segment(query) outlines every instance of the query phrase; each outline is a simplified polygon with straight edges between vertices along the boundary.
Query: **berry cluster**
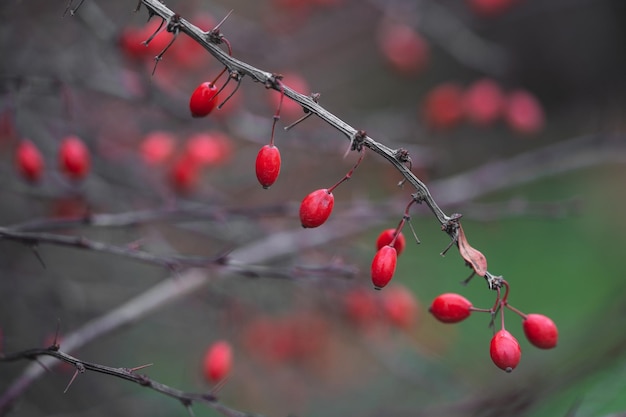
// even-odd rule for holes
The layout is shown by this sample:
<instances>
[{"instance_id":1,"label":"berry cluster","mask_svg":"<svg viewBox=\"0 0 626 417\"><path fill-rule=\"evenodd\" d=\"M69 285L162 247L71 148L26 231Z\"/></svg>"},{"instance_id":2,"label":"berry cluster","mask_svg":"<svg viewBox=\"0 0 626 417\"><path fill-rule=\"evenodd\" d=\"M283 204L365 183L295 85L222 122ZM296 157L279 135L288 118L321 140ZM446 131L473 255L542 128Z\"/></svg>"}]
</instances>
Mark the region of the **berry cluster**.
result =
<instances>
[{"instance_id":1,"label":"berry cluster","mask_svg":"<svg viewBox=\"0 0 626 417\"><path fill-rule=\"evenodd\" d=\"M89 172L91 164L90 152L82 140L78 137L74 135L70 135L62 139L58 152L58 165L61 172L70 180L82 180ZM41 152L33 142L27 139L23 139L18 144L15 150L15 163L18 171L23 178L32 183L38 182L42 177L45 165L44 158Z\"/></svg>"},{"instance_id":2,"label":"berry cluster","mask_svg":"<svg viewBox=\"0 0 626 417\"><path fill-rule=\"evenodd\" d=\"M228 160L232 152L232 143L229 137L218 131L209 131L192 134L185 139L183 148L179 152L176 147L179 140L173 133L165 131L151 131L146 134L139 145L139 154L144 163L152 167L166 166L169 171L169 179L173 187L181 193L191 192L197 184L203 169L220 165Z\"/></svg>"},{"instance_id":3,"label":"berry cluster","mask_svg":"<svg viewBox=\"0 0 626 417\"><path fill-rule=\"evenodd\" d=\"M430 313L438 320L444 323L458 323L469 317L472 312L487 312L492 314L492 321L499 312L501 319L501 327L492 337L490 345L490 356L495 365L507 372L511 372L518 365L521 358L521 350L518 340L504 327L504 308L508 308L523 318L523 331L528 341L533 345L542 349L550 349L556 347L558 339L558 330L555 324L549 317L539 314L525 314L512 306L508 302L509 285L505 280L501 280L501 285L506 288L504 296L500 297L500 291L493 307L488 309L475 308L469 300L457 293L445 293L438 296L433 300L429 308Z\"/></svg>"},{"instance_id":4,"label":"berry cluster","mask_svg":"<svg viewBox=\"0 0 626 417\"><path fill-rule=\"evenodd\" d=\"M412 329L417 322L418 316L419 303L412 291L400 284L392 284L379 294L363 287L359 287L352 289L346 293L343 299L344 308L348 318L358 326L362 328L368 329L377 324L388 324L402 330L408 331Z\"/></svg>"},{"instance_id":5,"label":"berry cluster","mask_svg":"<svg viewBox=\"0 0 626 417\"><path fill-rule=\"evenodd\" d=\"M521 134L530 135L540 132L544 128L545 119L544 110L536 97L526 90L519 88L505 93L500 85L492 79L484 78L476 81L464 89L459 84L452 82L443 83L430 90L423 101L423 117L428 126L437 130L444 130L458 126L462 121L466 120L476 126L483 127L491 126L500 119L503 119L512 130Z\"/></svg>"}]
</instances>

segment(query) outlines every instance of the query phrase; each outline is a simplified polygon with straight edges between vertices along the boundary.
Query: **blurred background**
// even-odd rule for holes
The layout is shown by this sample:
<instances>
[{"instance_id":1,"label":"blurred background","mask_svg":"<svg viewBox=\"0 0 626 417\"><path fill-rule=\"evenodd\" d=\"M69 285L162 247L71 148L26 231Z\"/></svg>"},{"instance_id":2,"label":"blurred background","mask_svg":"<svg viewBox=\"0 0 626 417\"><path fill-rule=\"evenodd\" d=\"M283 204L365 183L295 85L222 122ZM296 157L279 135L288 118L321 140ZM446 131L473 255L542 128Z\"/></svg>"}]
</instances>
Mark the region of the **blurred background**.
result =
<instances>
[{"instance_id":1,"label":"blurred background","mask_svg":"<svg viewBox=\"0 0 626 417\"><path fill-rule=\"evenodd\" d=\"M346 137L313 116L286 132L283 128L303 115L301 107L285 99L275 139L282 156L281 176L267 191L258 184L254 169L256 153L268 141L279 94L245 77L234 96L204 118L191 118L188 98L200 83L210 81L221 87L228 79L217 61L181 33L154 70L154 59L173 37L164 31L142 46L160 24L132 1L86 0L72 17L63 2L4 0L0 6L0 181L3 192L0 226L14 230L84 237L131 251L136 248L165 257L180 255L212 258L228 252L239 268L208 264L203 285L126 325L104 334L72 353L83 360L121 368L155 364L142 372L163 383L191 392L212 392L234 409L271 416L604 416L625 414L626 340L622 233L626 232L622 209L626 203L625 78L626 3L619 0L338 0L168 1L165 5L206 31L233 11L221 28L236 58L267 71L284 75L285 84L304 94L319 93L321 106L393 149L408 149L414 169L446 213L461 212L468 241L487 256L490 273L503 276L511 285L510 303L524 312L549 315L559 327L559 346L542 352L525 341L520 318L506 310L507 329L519 339L523 354L518 368L508 375L495 366L489 357L490 315L477 313L457 325L438 323L427 311L434 296L457 291L479 308L491 308L496 297L479 277L461 286L469 271L454 248L440 256L450 241L426 207L411 207L412 223L421 245L405 227L407 243L391 285L379 292L372 290L369 270L379 232L397 226L413 191L390 164L370 151L350 181L335 190L335 209L326 224L312 231L300 228L298 204L312 190L333 186L357 161ZM184 280L185 272L98 251L0 239L0 347L4 353L51 345L58 324L62 338L168 280ZM74 370L61 364L50 368L21 395L11 413L25 416L186 415L177 401L115 378L87 372L62 394ZM226 340L233 347L233 367L226 383L217 387L203 375L204 352L217 340ZM89 164L60 169L62 143L72 134L86 145ZM31 363L0 363L0 399ZM220 415L207 407L195 405L195 416ZM221 103L236 85L230 81L219 95ZM17 156L26 141L34 146L25 158Z\"/></svg>"}]
</instances>

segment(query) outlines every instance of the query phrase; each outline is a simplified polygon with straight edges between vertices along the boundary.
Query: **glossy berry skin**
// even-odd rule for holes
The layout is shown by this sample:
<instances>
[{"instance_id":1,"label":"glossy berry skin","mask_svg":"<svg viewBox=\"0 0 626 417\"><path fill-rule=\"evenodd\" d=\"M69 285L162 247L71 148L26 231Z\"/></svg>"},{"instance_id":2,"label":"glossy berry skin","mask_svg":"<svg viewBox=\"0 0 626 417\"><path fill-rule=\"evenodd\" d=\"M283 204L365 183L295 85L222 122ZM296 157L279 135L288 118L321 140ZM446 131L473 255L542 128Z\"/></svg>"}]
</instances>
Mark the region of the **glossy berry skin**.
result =
<instances>
[{"instance_id":1,"label":"glossy berry skin","mask_svg":"<svg viewBox=\"0 0 626 417\"><path fill-rule=\"evenodd\" d=\"M302 227L307 228L313 228L322 225L329 217L332 211L334 204L334 195L326 189L319 189L310 193L302 200L299 212Z\"/></svg>"},{"instance_id":2,"label":"glossy berry skin","mask_svg":"<svg viewBox=\"0 0 626 417\"><path fill-rule=\"evenodd\" d=\"M16 150L15 161L18 169L23 178L31 182L35 182L39 180L42 174L44 166L44 161L41 153L35 145L30 140L23 140L18 146Z\"/></svg>"},{"instance_id":3,"label":"glossy berry skin","mask_svg":"<svg viewBox=\"0 0 626 417\"><path fill-rule=\"evenodd\" d=\"M375 289L379 290L386 286L391 280L395 272L397 261L397 254L396 249L391 246L387 245L378 250L372 261L371 270L371 278Z\"/></svg>"},{"instance_id":4,"label":"glossy berry skin","mask_svg":"<svg viewBox=\"0 0 626 417\"><path fill-rule=\"evenodd\" d=\"M81 139L76 136L72 135L63 139L59 152L59 164L62 171L69 177L76 180L84 178L88 172L91 164L89 151Z\"/></svg>"},{"instance_id":5,"label":"glossy berry skin","mask_svg":"<svg viewBox=\"0 0 626 417\"><path fill-rule=\"evenodd\" d=\"M216 383L221 381L228 376L232 367L233 358L232 347L227 341L221 340L211 345L205 354L203 362L203 372L205 377L209 382Z\"/></svg>"},{"instance_id":6,"label":"glossy berry skin","mask_svg":"<svg viewBox=\"0 0 626 417\"><path fill-rule=\"evenodd\" d=\"M194 91L191 96L189 105L192 117L197 118L207 116L216 107L218 99L217 94L217 88L212 82L202 82Z\"/></svg>"},{"instance_id":7,"label":"glossy berry skin","mask_svg":"<svg viewBox=\"0 0 626 417\"><path fill-rule=\"evenodd\" d=\"M472 303L461 295L454 293L445 293L436 297L432 302L429 311L436 319L444 323L457 323L467 318L471 313Z\"/></svg>"},{"instance_id":8,"label":"glossy berry skin","mask_svg":"<svg viewBox=\"0 0 626 417\"><path fill-rule=\"evenodd\" d=\"M396 229L392 228L391 229L387 229L381 232L377 239L376 244L377 251L383 247L390 244L395 234ZM396 249L398 257L402 253L406 245L406 240L402 232L400 232L393 246Z\"/></svg>"},{"instance_id":9,"label":"glossy berry skin","mask_svg":"<svg viewBox=\"0 0 626 417\"><path fill-rule=\"evenodd\" d=\"M265 145L260 150L256 159L256 175L259 182L265 189L269 188L276 180L279 174L281 165L281 160L280 153L277 147L273 145Z\"/></svg>"},{"instance_id":10,"label":"glossy berry skin","mask_svg":"<svg viewBox=\"0 0 626 417\"><path fill-rule=\"evenodd\" d=\"M549 317L539 314L528 314L523 322L523 330L529 342L535 346L542 349L551 349L557 346L558 338L558 330L555 324Z\"/></svg>"},{"instance_id":11,"label":"glossy berry skin","mask_svg":"<svg viewBox=\"0 0 626 417\"><path fill-rule=\"evenodd\" d=\"M507 372L511 372L518 365L521 358L521 349L519 344L515 337L511 335L508 331L502 329L493 336L490 346L490 355L495 365Z\"/></svg>"}]
</instances>

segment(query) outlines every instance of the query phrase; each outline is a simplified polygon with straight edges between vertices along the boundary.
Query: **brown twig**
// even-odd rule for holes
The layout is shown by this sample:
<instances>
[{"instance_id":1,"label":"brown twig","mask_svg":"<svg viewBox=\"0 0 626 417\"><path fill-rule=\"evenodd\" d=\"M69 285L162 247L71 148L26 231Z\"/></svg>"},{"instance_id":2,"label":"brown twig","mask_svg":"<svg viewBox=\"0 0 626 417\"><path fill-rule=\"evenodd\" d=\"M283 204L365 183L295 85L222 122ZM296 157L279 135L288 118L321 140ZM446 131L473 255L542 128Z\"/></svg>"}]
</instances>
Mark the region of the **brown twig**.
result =
<instances>
[{"instance_id":1,"label":"brown twig","mask_svg":"<svg viewBox=\"0 0 626 417\"><path fill-rule=\"evenodd\" d=\"M139 385L175 399L179 400L185 407L189 408L194 404L204 404L229 417L246 417L252 415L232 408L231 408L219 402L217 398L211 393L196 393L186 392L157 381L144 374L139 374L134 371L145 367L145 365L139 367L131 368L112 367L81 360L59 350L59 345L54 345L47 348L38 348L21 351L8 354L0 354L0 362L9 362L23 360L36 360L40 357L45 356L51 357L70 364L77 368L66 389L66 391L82 372L89 371L104 374L122 379Z\"/></svg>"}]
</instances>

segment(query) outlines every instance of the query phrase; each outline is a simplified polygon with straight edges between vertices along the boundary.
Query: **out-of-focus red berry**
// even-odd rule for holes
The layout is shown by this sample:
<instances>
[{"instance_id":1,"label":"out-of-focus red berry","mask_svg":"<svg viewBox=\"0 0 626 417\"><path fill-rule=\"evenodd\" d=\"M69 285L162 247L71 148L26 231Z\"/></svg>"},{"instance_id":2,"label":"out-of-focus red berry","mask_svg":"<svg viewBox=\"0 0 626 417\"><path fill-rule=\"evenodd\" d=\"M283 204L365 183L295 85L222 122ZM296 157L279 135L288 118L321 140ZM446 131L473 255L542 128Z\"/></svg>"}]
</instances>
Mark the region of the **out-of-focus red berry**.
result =
<instances>
[{"instance_id":1,"label":"out-of-focus red berry","mask_svg":"<svg viewBox=\"0 0 626 417\"><path fill-rule=\"evenodd\" d=\"M529 135L538 133L544 128L545 120L545 116L543 108L541 104L537 98L529 92L521 89L513 91L508 95L505 110L505 120L512 129L520 133Z\"/></svg>"},{"instance_id":2,"label":"out-of-focus red berry","mask_svg":"<svg viewBox=\"0 0 626 417\"><path fill-rule=\"evenodd\" d=\"M233 361L233 354L231 344L224 340L220 340L211 345L205 354L203 362L203 370L205 378L212 383L216 383L221 381L228 376L231 370Z\"/></svg>"},{"instance_id":3,"label":"out-of-focus red berry","mask_svg":"<svg viewBox=\"0 0 626 417\"><path fill-rule=\"evenodd\" d=\"M426 67L429 61L430 50L428 44L421 35L408 25L400 23L396 24L384 24L379 31L378 38L379 50L389 65L400 74L405 75L415 75L421 73Z\"/></svg>"},{"instance_id":4,"label":"out-of-focus red berry","mask_svg":"<svg viewBox=\"0 0 626 417\"><path fill-rule=\"evenodd\" d=\"M70 178L76 180L84 178L90 170L91 162L89 151L81 139L73 135L71 135L64 138L59 149L59 164L62 171Z\"/></svg>"},{"instance_id":5,"label":"out-of-focus red berry","mask_svg":"<svg viewBox=\"0 0 626 417\"><path fill-rule=\"evenodd\" d=\"M492 124L502 115L505 105L505 99L501 88L495 81L485 78L477 81L472 84L465 90L463 98L464 111L469 121L479 126L487 126Z\"/></svg>"},{"instance_id":6,"label":"out-of-focus red berry","mask_svg":"<svg viewBox=\"0 0 626 417\"><path fill-rule=\"evenodd\" d=\"M185 146L185 154L201 166L214 166L225 162L230 158L232 150L232 145L228 136L220 132L214 131L192 134L187 140Z\"/></svg>"},{"instance_id":7,"label":"out-of-focus red berry","mask_svg":"<svg viewBox=\"0 0 626 417\"><path fill-rule=\"evenodd\" d=\"M176 142L174 135L168 132L160 131L152 131L147 134L142 141L140 147L140 154L142 159L149 165L159 165L165 162L172 156Z\"/></svg>"},{"instance_id":8,"label":"out-of-focus red berry","mask_svg":"<svg viewBox=\"0 0 626 417\"><path fill-rule=\"evenodd\" d=\"M388 287L382 294L382 304L384 314L388 321L398 327L404 329L410 329L416 323L419 305L415 296L409 289L404 286L396 284Z\"/></svg>"},{"instance_id":9,"label":"out-of-focus red berry","mask_svg":"<svg viewBox=\"0 0 626 417\"><path fill-rule=\"evenodd\" d=\"M38 181L41 177L44 166L44 161L41 153L34 143L28 140L22 140L17 147L15 157L15 161L19 172L23 178L29 181L34 182Z\"/></svg>"},{"instance_id":10,"label":"out-of-focus red berry","mask_svg":"<svg viewBox=\"0 0 626 417\"><path fill-rule=\"evenodd\" d=\"M425 98L423 105L424 118L428 126L432 128L442 130L454 127L460 123L464 117L463 104L463 92L460 86L454 83L444 83L437 86L430 91Z\"/></svg>"}]
</instances>

